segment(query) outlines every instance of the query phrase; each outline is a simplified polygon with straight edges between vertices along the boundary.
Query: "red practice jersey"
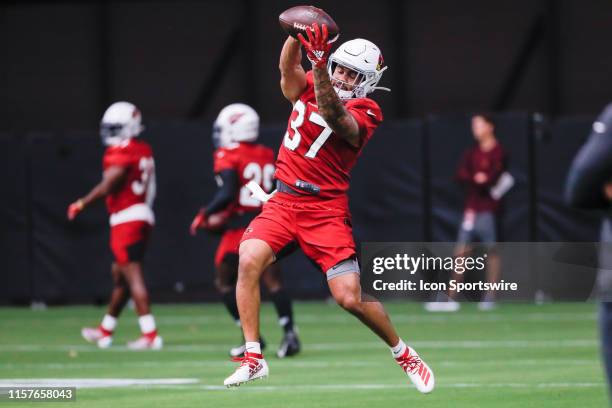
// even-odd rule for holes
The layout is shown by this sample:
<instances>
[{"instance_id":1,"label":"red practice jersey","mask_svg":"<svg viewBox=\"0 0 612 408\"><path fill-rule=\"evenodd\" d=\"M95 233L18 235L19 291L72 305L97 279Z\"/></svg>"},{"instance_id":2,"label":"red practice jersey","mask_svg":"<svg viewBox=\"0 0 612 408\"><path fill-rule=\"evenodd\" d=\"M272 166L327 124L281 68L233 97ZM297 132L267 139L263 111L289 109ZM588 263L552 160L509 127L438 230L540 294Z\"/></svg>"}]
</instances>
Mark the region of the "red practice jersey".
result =
<instances>
[{"instance_id":1,"label":"red practice jersey","mask_svg":"<svg viewBox=\"0 0 612 408\"><path fill-rule=\"evenodd\" d=\"M275 177L292 187L301 182L306 182L317 186L320 190L319 196L325 198L337 197L345 194L348 190L350 178L349 174L363 148L372 136L374 131L383 120L382 111L376 102L368 98L358 98L346 100L345 107L357 121L361 134L361 143L360 147L354 147L334 133L318 112L314 89L313 74L311 70L306 74L307 82L307 87L295 104L293 111L289 118L287 130L277 158Z\"/></svg>"},{"instance_id":2,"label":"red practice jersey","mask_svg":"<svg viewBox=\"0 0 612 408\"><path fill-rule=\"evenodd\" d=\"M103 160L103 169L105 170L112 166L120 166L127 169L127 175L121 186L107 196L106 203L108 211L111 215L111 226L126 222L135 221L147 221L150 225L154 223L153 214L151 210L155 196L155 170L153 154L150 145L139 139L131 139L125 144L107 147Z\"/></svg>"},{"instance_id":3,"label":"red practice jersey","mask_svg":"<svg viewBox=\"0 0 612 408\"><path fill-rule=\"evenodd\" d=\"M273 188L274 166L274 154L273 150L263 145L254 143L240 142L242 143L234 143L226 147L220 147L214 153L214 173L217 174L225 170L232 170L236 172L238 176L240 189L233 203L229 206L233 214L244 214L250 212L260 211L262 203L258 200L251 197L250 191L244 186L252 180L259 184L266 192L270 192Z\"/></svg>"}]
</instances>

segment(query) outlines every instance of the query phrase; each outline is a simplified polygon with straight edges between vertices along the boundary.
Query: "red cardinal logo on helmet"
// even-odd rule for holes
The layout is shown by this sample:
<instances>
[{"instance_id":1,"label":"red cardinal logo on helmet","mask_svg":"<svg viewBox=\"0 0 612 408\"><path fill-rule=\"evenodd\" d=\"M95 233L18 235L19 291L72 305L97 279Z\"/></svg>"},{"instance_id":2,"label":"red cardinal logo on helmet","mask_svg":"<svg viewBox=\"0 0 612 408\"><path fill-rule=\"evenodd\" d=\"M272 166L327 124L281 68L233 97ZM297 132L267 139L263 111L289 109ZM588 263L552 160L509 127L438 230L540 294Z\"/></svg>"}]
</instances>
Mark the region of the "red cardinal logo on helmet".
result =
<instances>
[{"instance_id":1,"label":"red cardinal logo on helmet","mask_svg":"<svg viewBox=\"0 0 612 408\"><path fill-rule=\"evenodd\" d=\"M230 124L234 124L235 123L243 116L244 116L244 113L237 113L230 116L228 120L229 120Z\"/></svg>"},{"instance_id":2,"label":"red cardinal logo on helmet","mask_svg":"<svg viewBox=\"0 0 612 408\"><path fill-rule=\"evenodd\" d=\"M384 59L382 53L379 54L379 59L376 68L376 70L379 71L383 68L385 64L384 63Z\"/></svg>"}]
</instances>

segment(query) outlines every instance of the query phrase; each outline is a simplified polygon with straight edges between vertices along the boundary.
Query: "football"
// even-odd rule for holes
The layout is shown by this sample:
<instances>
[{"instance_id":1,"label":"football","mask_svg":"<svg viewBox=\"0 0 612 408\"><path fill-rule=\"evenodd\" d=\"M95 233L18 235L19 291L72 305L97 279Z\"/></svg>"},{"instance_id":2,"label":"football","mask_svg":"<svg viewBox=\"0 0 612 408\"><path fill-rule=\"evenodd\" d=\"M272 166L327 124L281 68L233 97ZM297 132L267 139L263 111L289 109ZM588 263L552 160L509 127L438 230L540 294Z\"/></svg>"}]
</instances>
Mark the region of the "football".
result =
<instances>
[{"instance_id":1,"label":"football","mask_svg":"<svg viewBox=\"0 0 612 408\"><path fill-rule=\"evenodd\" d=\"M312 6L295 6L284 11L279 17L279 22L284 31L289 35L297 39L297 33L301 33L306 37L306 29L316 22L320 25L325 24L328 29L328 42L332 42L336 41L339 35L339 28L335 21L322 9Z\"/></svg>"}]
</instances>

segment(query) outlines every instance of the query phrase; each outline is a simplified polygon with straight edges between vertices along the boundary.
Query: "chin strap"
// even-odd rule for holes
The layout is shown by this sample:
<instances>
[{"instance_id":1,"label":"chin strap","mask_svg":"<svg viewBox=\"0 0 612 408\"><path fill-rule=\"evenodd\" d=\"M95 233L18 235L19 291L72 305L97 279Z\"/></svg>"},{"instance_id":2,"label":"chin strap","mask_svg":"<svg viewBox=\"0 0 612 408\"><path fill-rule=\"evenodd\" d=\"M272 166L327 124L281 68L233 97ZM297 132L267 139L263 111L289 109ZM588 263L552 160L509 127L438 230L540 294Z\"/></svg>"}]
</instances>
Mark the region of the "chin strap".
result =
<instances>
[{"instance_id":1,"label":"chin strap","mask_svg":"<svg viewBox=\"0 0 612 408\"><path fill-rule=\"evenodd\" d=\"M351 99L355 97L354 92L354 91L343 90L339 88L335 87L334 88L334 89L341 100Z\"/></svg>"}]
</instances>

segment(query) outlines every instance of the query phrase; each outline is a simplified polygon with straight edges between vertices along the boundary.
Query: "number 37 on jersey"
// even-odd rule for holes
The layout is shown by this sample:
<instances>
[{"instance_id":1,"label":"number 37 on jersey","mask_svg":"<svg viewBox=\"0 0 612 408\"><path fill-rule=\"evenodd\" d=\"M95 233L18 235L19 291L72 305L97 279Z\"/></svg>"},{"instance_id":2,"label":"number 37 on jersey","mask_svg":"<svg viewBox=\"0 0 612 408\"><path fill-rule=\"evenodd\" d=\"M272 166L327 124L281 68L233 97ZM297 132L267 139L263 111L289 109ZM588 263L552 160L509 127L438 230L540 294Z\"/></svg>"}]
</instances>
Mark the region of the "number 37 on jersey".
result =
<instances>
[{"instance_id":1,"label":"number 37 on jersey","mask_svg":"<svg viewBox=\"0 0 612 408\"><path fill-rule=\"evenodd\" d=\"M297 112L297 116L290 122L289 127L284 137L283 144L288 149L294 151L302 144L306 145L308 149L304 156L311 159L316 157L318 152L329 138L333 132L319 113L312 111L306 116L306 106L303 101L299 100L294 104L294 112Z\"/></svg>"}]
</instances>

